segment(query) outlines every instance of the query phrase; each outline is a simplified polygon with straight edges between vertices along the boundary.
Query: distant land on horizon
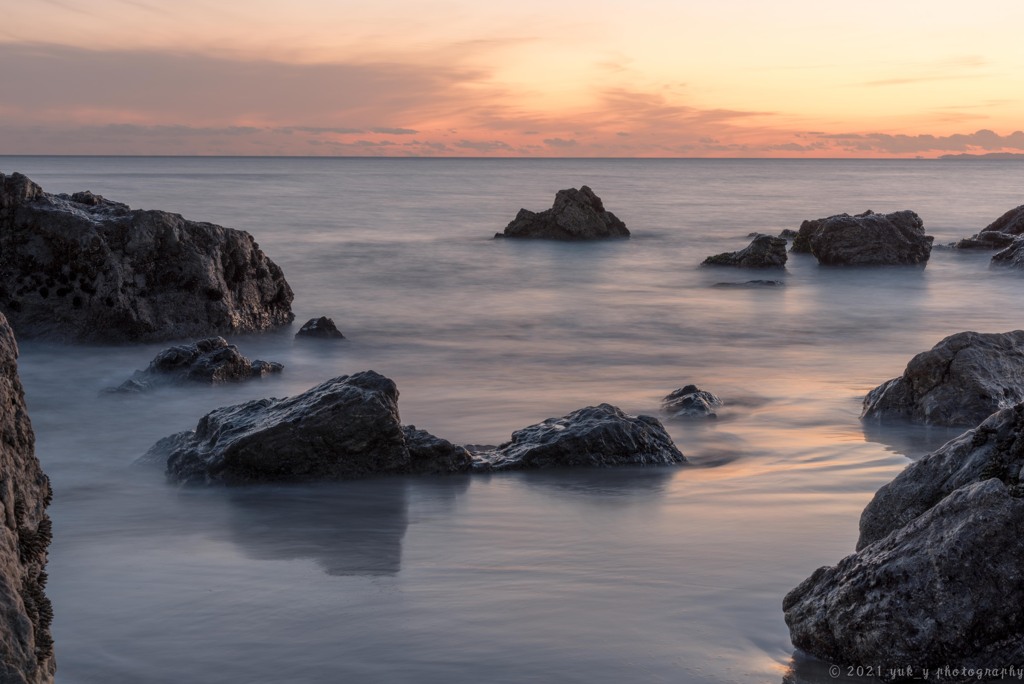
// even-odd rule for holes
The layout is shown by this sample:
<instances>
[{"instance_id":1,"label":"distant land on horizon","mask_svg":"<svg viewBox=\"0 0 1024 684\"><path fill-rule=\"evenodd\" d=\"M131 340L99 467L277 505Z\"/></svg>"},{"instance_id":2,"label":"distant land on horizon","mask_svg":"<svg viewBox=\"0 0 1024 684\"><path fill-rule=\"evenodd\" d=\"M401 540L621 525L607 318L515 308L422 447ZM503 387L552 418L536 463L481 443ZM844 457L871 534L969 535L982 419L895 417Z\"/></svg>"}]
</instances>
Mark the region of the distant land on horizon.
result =
<instances>
[{"instance_id":1,"label":"distant land on horizon","mask_svg":"<svg viewBox=\"0 0 1024 684\"><path fill-rule=\"evenodd\" d=\"M948 154L938 157L938 159L945 160L975 160L979 159L994 160L1024 160L1024 153L992 152L994 153L976 154L965 153L955 154Z\"/></svg>"}]
</instances>

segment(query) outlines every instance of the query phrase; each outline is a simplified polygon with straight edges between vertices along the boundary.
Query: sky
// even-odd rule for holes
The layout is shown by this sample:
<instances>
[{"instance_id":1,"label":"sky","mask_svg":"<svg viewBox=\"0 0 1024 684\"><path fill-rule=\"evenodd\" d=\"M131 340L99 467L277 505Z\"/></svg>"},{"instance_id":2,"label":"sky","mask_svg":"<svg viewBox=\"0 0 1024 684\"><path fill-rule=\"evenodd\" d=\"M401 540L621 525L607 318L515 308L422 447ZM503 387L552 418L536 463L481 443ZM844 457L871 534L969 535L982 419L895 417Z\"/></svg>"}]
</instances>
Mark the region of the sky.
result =
<instances>
[{"instance_id":1,"label":"sky","mask_svg":"<svg viewBox=\"0 0 1024 684\"><path fill-rule=\"evenodd\" d=\"M373 0L30 0L4 3L0 28L0 154L659 157L935 157L945 154L1024 153L1024 54L1019 35L1024 18L1021 0L859 0L855 3L814 0Z\"/></svg>"}]
</instances>

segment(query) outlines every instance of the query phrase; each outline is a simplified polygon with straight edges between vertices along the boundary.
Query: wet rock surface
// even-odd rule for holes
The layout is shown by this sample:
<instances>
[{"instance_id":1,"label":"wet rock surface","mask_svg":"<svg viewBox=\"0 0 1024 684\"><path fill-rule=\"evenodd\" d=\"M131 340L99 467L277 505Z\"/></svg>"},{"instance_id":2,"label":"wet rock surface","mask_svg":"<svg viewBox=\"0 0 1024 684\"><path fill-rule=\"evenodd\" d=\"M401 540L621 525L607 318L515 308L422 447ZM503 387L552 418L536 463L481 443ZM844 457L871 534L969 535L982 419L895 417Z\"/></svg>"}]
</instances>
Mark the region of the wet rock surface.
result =
<instances>
[{"instance_id":1,"label":"wet rock surface","mask_svg":"<svg viewBox=\"0 0 1024 684\"><path fill-rule=\"evenodd\" d=\"M811 238L828 220L840 218L850 217L850 214L843 213L822 218L804 220L793 236L790 251L794 253L811 253ZM873 211L869 209L864 212L854 215L854 218L861 218L873 215Z\"/></svg>"},{"instance_id":2,"label":"wet rock surface","mask_svg":"<svg viewBox=\"0 0 1024 684\"><path fill-rule=\"evenodd\" d=\"M707 257L702 264L706 265L727 266L750 268L783 267L787 261L786 240L782 238L766 235L757 235L746 248L735 252L729 252Z\"/></svg>"},{"instance_id":3,"label":"wet rock surface","mask_svg":"<svg viewBox=\"0 0 1024 684\"><path fill-rule=\"evenodd\" d=\"M34 434L26 409L23 390L17 371L17 348L12 329L0 314L0 503L3 507L3 522L0 526L0 681L7 683L41 683L54 681L55 664L51 626L53 615L51 603L45 593L47 554L52 535L52 525L46 511L52 496L49 480L42 471L34 451Z\"/></svg>"},{"instance_id":4,"label":"wet rock surface","mask_svg":"<svg viewBox=\"0 0 1024 684\"><path fill-rule=\"evenodd\" d=\"M146 369L137 371L127 380L116 388L109 388L107 392L126 393L142 392L166 385L195 384L213 385L243 381L281 372L284 368L280 363L258 360L252 361L241 354L236 346L228 343L223 337L211 337L188 344L171 347L158 353Z\"/></svg>"},{"instance_id":5,"label":"wet rock surface","mask_svg":"<svg viewBox=\"0 0 1024 684\"><path fill-rule=\"evenodd\" d=\"M295 335L296 338L324 339L344 339L344 335L336 326L333 320L327 317L320 317L311 319L305 323Z\"/></svg>"},{"instance_id":6,"label":"wet rock surface","mask_svg":"<svg viewBox=\"0 0 1024 684\"><path fill-rule=\"evenodd\" d=\"M630 233L623 222L604 208L603 201L586 185L578 189L572 188L558 191L552 208L539 212L520 209L515 219L508 224L503 233L497 233L494 237L569 240L588 240L629 237Z\"/></svg>"},{"instance_id":7,"label":"wet rock surface","mask_svg":"<svg viewBox=\"0 0 1024 684\"><path fill-rule=\"evenodd\" d=\"M1015 240L1007 247L993 256L991 262L992 266L1004 266L1016 268L1024 268L1024 236L1013 239Z\"/></svg>"},{"instance_id":8,"label":"wet rock surface","mask_svg":"<svg viewBox=\"0 0 1024 684\"><path fill-rule=\"evenodd\" d=\"M839 215L820 221L818 227L807 231L811 254L823 265L906 265L925 264L930 256L933 238L924 234L923 222L914 211L905 210L886 214L871 214L856 216Z\"/></svg>"},{"instance_id":9,"label":"wet rock surface","mask_svg":"<svg viewBox=\"0 0 1024 684\"><path fill-rule=\"evenodd\" d=\"M890 380L872 390L864 399L862 419L903 419L922 424L975 426L996 411L1024 400L1024 330L1001 333L982 333L967 331L947 337L930 350L917 355L908 364L902 376Z\"/></svg>"},{"instance_id":10,"label":"wet rock surface","mask_svg":"<svg viewBox=\"0 0 1024 684\"><path fill-rule=\"evenodd\" d=\"M972 237L960 240L956 246L963 249L981 248L996 249L1001 249L1009 246L1017 236L1024 235L1024 204L1008 211Z\"/></svg>"},{"instance_id":11,"label":"wet rock surface","mask_svg":"<svg viewBox=\"0 0 1024 684\"><path fill-rule=\"evenodd\" d=\"M717 418L715 408L723 405L723 401L717 396L692 384L675 390L662 399L662 411L672 418Z\"/></svg>"},{"instance_id":12,"label":"wet rock surface","mask_svg":"<svg viewBox=\"0 0 1024 684\"><path fill-rule=\"evenodd\" d=\"M89 192L61 195L47 193L25 176L0 174L0 307L19 336L70 342L118 343L264 331L291 323L293 294L280 268L265 256L249 233L208 223L190 221L175 213L135 210Z\"/></svg>"}]
</instances>

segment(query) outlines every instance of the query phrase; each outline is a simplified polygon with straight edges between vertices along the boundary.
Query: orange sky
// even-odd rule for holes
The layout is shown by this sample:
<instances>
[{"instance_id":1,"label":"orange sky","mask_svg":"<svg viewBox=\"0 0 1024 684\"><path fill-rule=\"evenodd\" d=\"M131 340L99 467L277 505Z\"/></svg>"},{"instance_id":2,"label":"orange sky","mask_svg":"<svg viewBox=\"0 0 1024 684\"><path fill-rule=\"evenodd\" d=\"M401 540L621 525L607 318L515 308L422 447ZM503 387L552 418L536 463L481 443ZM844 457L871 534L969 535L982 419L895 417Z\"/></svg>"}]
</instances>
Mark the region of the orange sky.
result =
<instances>
[{"instance_id":1,"label":"orange sky","mask_svg":"<svg viewBox=\"0 0 1024 684\"><path fill-rule=\"evenodd\" d=\"M936 156L949 153L1024 152L1024 54L1017 35L1024 22L1024 3L1014 0L943 1L865 0L850 4L807 0L687 0L519 0L490 7L476 0L288 0L34 0L5 7L0 36L0 154L140 154L737 157Z\"/></svg>"}]
</instances>

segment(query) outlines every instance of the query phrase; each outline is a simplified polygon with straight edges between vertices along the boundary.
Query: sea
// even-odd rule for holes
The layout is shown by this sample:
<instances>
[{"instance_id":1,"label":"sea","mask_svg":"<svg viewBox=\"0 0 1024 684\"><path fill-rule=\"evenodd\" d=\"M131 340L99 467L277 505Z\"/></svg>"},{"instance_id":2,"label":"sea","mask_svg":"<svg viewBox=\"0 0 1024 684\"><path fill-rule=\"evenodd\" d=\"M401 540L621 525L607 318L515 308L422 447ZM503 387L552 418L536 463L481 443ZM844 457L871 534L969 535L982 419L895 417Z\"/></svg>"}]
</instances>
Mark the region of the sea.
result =
<instances>
[{"instance_id":1,"label":"sea","mask_svg":"<svg viewBox=\"0 0 1024 684\"><path fill-rule=\"evenodd\" d=\"M130 397L102 393L145 366L166 345L70 346L21 339L19 365L42 464L54 486L48 593L53 602L58 682L475 684L566 683L812 683L865 681L793 650L782 609L783 596L817 569L854 552L860 512L880 486L960 430L861 422L862 398L871 388L899 374L914 355L959 331L1002 332L1024 327L1024 272L989 268L991 252L942 249L1024 202L1024 163L1007 160L707 160L0 157L0 172L22 171L49 192L91 191L138 208L160 209L248 231L284 272L295 293L293 328L230 339L248 357L284 363L282 375L233 386L166 389ZM510 473L226 488L177 486L137 460L158 438L193 427L208 410L250 399L294 395L331 377L374 369L398 383L402 420L459 444L498 444L522 427L606 401L634 414L659 415L661 398L690 383L723 397L717 419L664 422L689 464L684 466ZM778 234L808 218L866 211L916 210L937 244L926 267L822 267L809 255L791 255L785 269L762 271L700 266L705 256L743 248L754 232ZM558 189L589 185L632 232L632 239L577 244L493 239L521 208L547 209ZM330 316L346 336L337 344L311 344L293 337L302 321ZM735 287L754 279L778 280L773 286Z\"/></svg>"}]
</instances>

